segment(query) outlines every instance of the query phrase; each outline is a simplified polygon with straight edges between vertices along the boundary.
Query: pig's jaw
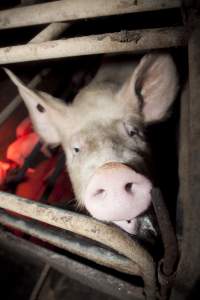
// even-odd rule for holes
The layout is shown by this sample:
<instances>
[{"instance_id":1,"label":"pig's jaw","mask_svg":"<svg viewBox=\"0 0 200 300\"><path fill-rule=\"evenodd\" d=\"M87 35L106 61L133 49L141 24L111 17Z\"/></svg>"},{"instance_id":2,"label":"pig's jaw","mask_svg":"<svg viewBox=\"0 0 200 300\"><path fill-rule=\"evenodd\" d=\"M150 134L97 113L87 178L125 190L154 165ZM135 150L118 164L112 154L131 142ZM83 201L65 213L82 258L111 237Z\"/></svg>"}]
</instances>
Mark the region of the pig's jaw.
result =
<instances>
[{"instance_id":1,"label":"pig's jaw","mask_svg":"<svg viewBox=\"0 0 200 300\"><path fill-rule=\"evenodd\" d=\"M137 233L137 222L136 218L131 219L133 220L121 221L115 221L111 222L113 223L122 229L130 234L134 235L135 234Z\"/></svg>"}]
</instances>

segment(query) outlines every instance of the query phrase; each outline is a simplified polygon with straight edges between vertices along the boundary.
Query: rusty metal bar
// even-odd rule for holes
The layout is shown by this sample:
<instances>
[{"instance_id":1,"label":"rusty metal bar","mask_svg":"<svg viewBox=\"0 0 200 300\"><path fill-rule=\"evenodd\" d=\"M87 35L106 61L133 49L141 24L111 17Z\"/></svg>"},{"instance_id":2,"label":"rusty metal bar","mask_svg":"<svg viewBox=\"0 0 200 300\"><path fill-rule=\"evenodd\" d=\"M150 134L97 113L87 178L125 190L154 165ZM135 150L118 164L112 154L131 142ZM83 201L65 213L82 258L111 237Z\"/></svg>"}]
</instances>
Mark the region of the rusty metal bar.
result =
<instances>
[{"instance_id":1,"label":"rusty metal bar","mask_svg":"<svg viewBox=\"0 0 200 300\"><path fill-rule=\"evenodd\" d=\"M156 284L155 279L155 268L153 260L149 253L127 234L114 226L104 224L90 217L79 214L69 211L53 207L40 203L35 202L3 192L0 192L0 207L34 219L75 233L94 240L107 246L128 258L133 262L137 264L140 269L141 275L145 284L145 292L149 299L154 299L155 297Z\"/></svg>"},{"instance_id":2,"label":"rusty metal bar","mask_svg":"<svg viewBox=\"0 0 200 300\"><path fill-rule=\"evenodd\" d=\"M177 264L179 255L178 250L178 245L175 233L171 222L170 217L160 190L155 187L151 192L153 205L157 220L160 231L163 244L164 252L163 257L159 263L158 268L158 278L160 285L160 290L161 300L165 300L169 299L169 296L172 285L175 278Z\"/></svg>"},{"instance_id":3,"label":"rusty metal bar","mask_svg":"<svg viewBox=\"0 0 200 300\"><path fill-rule=\"evenodd\" d=\"M20 62L59 58L86 55L108 53L131 52L136 52L153 49L159 49L173 47L184 46L186 43L185 30L181 27L174 27L172 28L162 28L115 32L117 33L110 33L80 37L70 38L63 40L50 41L48 42L15 46L0 48L0 64L6 64Z\"/></svg>"},{"instance_id":4,"label":"rusty metal bar","mask_svg":"<svg viewBox=\"0 0 200 300\"><path fill-rule=\"evenodd\" d=\"M132 284L128 283L102 271L98 270L69 258L68 257L46 249L40 246L15 236L9 233L0 230L0 248L8 253L9 251L13 255L18 255L28 257L32 260L34 260L37 264L41 264L41 262L45 262L51 266L55 269L73 279L82 283L83 284L101 292L103 292L117 299L136 300L145 300L143 293L143 289L135 286Z\"/></svg>"},{"instance_id":5,"label":"rusty metal bar","mask_svg":"<svg viewBox=\"0 0 200 300\"><path fill-rule=\"evenodd\" d=\"M0 11L0 29L19 27L63 21L68 21L87 18L92 18L102 16L116 15L128 13L149 11L166 9L170 8L181 7L181 0L136 0L138 1L128 0L124 1L120 0L94 0L72 0L62 0L60 1L56 1L40 4L33 5L25 7L21 7Z\"/></svg>"},{"instance_id":6,"label":"rusty metal bar","mask_svg":"<svg viewBox=\"0 0 200 300\"><path fill-rule=\"evenodd\" d=\"M189 73L189 92L184 104L187 108L183 111L187 114L184 119L188 123L184 124L185 132L181 133L185 135L184 141L187 143L183 159L180 163L185 163L183 175L185 180L180 182L183 191L181 201L183 208L183 237L181 245L181 258L178 270L175 286L173 292L172 299L180 300L191 299L198 299L200 290L199 286L200 270L199 258L200 256L200 219L199 215L200 209L200 200L199 202L200 188L200 124L199 120L200 112L200 49L200 16L195 13L199 10L193 10L189 13L190 15L188 25L190 33L188 43Z\"/></svg>"},{"instance_id":7,"label":"rusty metal bar","mask_svg":"<svg viewBox=\"0 0 200 300\"><path fill-rule=\"evenodd\" d=\"M189 175L189 88L187 83L182 92L181 99L180 124L179 141L179 180L180 184L179 191L178 203L177 214L177 219L178 225L181 230L181 234L183 234L185 211L184 213L184 209L189 201L189 179L188 181ZM185 292L183 281L185 275L184 271L185 265L184 267L184 262L180 256L180 261L178 267L175 283L173 287L170 300L182 300Z\"/></svg>"},{"instance_id":8,"label":"rusty metal bar","mask_svg":"<svg viewBox=\"0 0 200 300\"><path fill-rule=\"evenodd\" d=\"M30 40L29 44L39 43L52 40L57 38L71 25L67 23L53 23L49 25L32 39L33 40ZM0 125L11 115L21 102L21 98L18 94L6 107L1 113L0 111ZM49 69L45 69L38 74L32 79L28 85L30 88L34 88L42 81L43 77L47 75L48 74L50 70Z\"/></svg>"},{"instance_id":9,"label":"rusty metal bar","mask_svg":"<svg viewBox=\"0 0 200 300\"><path fill-rule=\"evenodd\" d=\"M103 249L102 247L93 245L80 238L69 235L69 233L53 228L49 227L45 227L38 223L30 220L24 220L10 215L4 212L0 211L0 223L8 227L12 227L30 235L68 251L72 253L83 257L87 259L108 267L115 269L118 271L138 276L141 276L140 270L137 265L128 259L123 256L114 253L108 250Z\"/></svg>"}]
</instances>

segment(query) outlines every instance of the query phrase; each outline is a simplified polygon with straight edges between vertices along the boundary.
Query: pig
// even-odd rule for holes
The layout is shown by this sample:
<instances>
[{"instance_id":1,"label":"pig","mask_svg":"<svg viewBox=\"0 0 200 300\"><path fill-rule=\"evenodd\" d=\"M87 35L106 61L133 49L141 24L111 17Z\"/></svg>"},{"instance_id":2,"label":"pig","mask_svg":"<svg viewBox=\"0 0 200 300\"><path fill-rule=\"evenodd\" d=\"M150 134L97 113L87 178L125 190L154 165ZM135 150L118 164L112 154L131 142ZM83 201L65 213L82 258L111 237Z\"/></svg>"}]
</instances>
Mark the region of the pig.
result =
<instances>
[{"instance_id":1,"label":"pig","mask_svg":"<svg viewBox=\"0 0 200 300\"><path fill-rule=\"evenodd\" d=\"M178 77L175 64L170 54L166 53L150 53L145 55L139 60L132 57L123 61L119 57L105 60L95 76L88 85L82 88L76 96L73 103L67 104L42 91L34 91L27 87L9 70L4 70L15 84L28 109L35 129L44 142L52 146L62 145L66 158L66 164L79 207L84 207L96 219L117 225L130 234L137 234L139 221L143 217L143 225L153 231L153 226L148 217L148 212L151 206L151 191L154 185L148 170L148 162L150 155L150 150L145 134L146 127L150 124L164 120L167 116L178 91Z\"/></svg>"}]
</instances>

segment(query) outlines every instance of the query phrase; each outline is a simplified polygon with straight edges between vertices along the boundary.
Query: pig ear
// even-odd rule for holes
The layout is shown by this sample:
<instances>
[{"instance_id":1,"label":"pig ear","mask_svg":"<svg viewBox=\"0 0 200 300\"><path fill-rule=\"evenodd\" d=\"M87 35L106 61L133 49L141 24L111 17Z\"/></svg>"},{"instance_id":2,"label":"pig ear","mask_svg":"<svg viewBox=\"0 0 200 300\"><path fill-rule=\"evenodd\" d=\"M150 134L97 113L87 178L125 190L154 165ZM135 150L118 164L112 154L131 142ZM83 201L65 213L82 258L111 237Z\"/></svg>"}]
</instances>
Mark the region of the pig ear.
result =
<instances>
[{"instance_id":1,"label":"pig ear","mask_svg":"<svg viewBox=\"0 0 200 300\"><path fill-rule=\"evenodd\" d=\"M54 101L51 96L43 92L34 91L24 85L21 80L14 75L14 73L4 67L5 71L10 78L17 87L21 96L25 103L29 112L33 125L35 129L40 136L46 143L54 145L60 144L60 138L53 119L58 111L55 106L57 101Z\"/></svg>"},{"instance_id":2,"label":"pig ear","mask_svg":"<svg viewBox=\"0 0 200 300\"><path fill-rule=\"evenodd\" d=\"M134 93L137 97L138 101L138 108L143 115L144 119L146 123L154 122L162 120L166 117L170 107L172 103L175 99L178 89L178 77L176 68L172 58L169 54L149 54L144 56L141 60L139 64L136 68L129 82L129 95Z\"/></svg>"}]
</instances>

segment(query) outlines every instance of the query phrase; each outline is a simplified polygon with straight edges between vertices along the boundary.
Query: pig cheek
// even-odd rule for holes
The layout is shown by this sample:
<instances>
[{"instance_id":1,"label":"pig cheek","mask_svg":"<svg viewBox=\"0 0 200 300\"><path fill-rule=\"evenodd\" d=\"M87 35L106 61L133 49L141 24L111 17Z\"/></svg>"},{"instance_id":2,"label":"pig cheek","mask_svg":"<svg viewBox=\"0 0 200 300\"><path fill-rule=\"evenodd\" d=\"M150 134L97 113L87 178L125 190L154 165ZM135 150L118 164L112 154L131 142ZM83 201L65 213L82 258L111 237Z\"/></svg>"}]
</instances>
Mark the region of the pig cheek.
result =
<instances>
[{"instance_id":1,"label":"pig cheek","mask_svg":"<svg viewBox=\"0 0 200 300\"><path fill-rule=\"evenodd\" d=\"M84 166L82 164L79 160L74 160L70 161L68 158L68 162L66 164L67 169L72 185L75 197L77 201L80 206L84 206L83 200L84 190L85 192L85 187L87 184L88 183L86 173L84 170Z\"/></svg>"},{"instance_id":2,"label":"pig cheek","mask_svg":"<svg viewBox=\"0 0 200 300\"><path fill-rule=\"evenodd\" d=\"M130 234L135 235L137 234L138 225L137 222L137 218L135 218L130 221L113 221L113 223L122 229Z\"/></svg>"}]
</instances>

